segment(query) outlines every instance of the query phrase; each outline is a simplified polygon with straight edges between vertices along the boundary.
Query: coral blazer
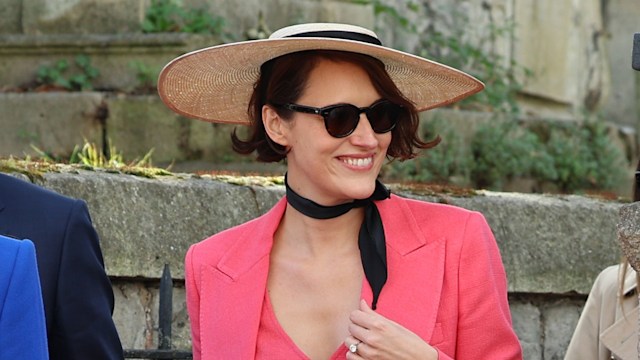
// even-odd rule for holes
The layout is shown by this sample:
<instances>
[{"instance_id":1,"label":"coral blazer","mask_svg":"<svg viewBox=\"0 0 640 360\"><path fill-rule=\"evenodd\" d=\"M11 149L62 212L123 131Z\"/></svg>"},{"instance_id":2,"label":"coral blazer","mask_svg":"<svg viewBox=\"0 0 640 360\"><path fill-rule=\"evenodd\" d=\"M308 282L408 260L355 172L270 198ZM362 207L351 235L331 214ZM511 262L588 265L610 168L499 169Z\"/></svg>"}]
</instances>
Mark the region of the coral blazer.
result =
<instances>
[{"instance_id":1,"label":"coral blazer","mask_svg":"<svg viewBox=\"0 0 640 360\"><path fill-rule=\"evenodd\" d=\"M482 214L451 206L406 199L393 195L388 199L376 203L382 218L387 243L388 280L381 293L376 311L419 335L438 350L440 360L451 359L522 359L521 348L512 326L507 297L506 277L497 245L490 229ZM286 199L282 199L265 215L246 223L222 232L191 246L186 255L186 273L187 303L191 324L194 360L227 359L254 359L256 342L269 267L269 257L274 235L286 208Z\"/></svg>"}]
</instances>

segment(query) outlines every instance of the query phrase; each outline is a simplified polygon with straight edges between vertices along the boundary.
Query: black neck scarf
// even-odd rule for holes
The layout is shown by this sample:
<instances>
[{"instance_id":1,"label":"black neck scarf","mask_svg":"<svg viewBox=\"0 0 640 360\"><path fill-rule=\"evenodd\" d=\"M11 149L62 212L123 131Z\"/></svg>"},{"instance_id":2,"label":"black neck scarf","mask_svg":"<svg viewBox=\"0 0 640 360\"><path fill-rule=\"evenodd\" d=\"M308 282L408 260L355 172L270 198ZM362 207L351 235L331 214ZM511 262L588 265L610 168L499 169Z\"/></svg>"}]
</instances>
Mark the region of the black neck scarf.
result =
<instances>
[{"instance_id":1,"label":"black neck scarf","mask_svg":"<svg viewBox=\"0 0 640 360\"><path fill-rule=\"evenodd\" d=\"M378 179L373 193L368 199L359 199L352 202L333 206L324 206L303 197L290 188L285 174L285 182L287 202L298 211L307 216L317 219L328 219L338 217L354 208L365 207L365 215L363 223L360 229L358 243L364 271L373 293L372 309L376 309L378 299L383 286L386 282L387 276L386 244L383 226L378 209L373 201L386 199L390 197L390 192Z\"/></svg>"}]
</instances>

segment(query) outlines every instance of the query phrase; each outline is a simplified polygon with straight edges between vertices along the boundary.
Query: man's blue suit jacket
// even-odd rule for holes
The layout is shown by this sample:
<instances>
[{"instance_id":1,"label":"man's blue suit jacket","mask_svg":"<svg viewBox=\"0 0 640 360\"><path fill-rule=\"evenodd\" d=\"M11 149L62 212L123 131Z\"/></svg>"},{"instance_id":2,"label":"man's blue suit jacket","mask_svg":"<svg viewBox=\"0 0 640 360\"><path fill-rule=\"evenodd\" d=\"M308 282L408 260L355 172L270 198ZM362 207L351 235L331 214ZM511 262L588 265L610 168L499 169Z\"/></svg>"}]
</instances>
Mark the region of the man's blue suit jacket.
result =
<instances>
[{"instance_id":1,"label":"man's blue suit jacket","mask_svg":"<svg viewBox=\"0 0 640 360\"><path fill-rule=\"evenodd\" d=\"M47 341L43 306L37 268L34 244L28 240L20 241L0 236L0 360L12 360L19 359L42 360L48 359Z\"/></svg>"},{"instance_id":2,"label":"man's blue suit jacket","mask_svg":"<svg viewBox=\"0 0 640 360\"><path fill-rule=\"evenodd\" d=\"M112 287L104 269L103 258L97 234L92 224L88 210L84 201L67 197L5 174L0 174L0 234L20 239L30 239L35 245L44 305L50 360L84 360L123 359L123 349L112 318L114 299Z\"/></svg>"}]
</instances>

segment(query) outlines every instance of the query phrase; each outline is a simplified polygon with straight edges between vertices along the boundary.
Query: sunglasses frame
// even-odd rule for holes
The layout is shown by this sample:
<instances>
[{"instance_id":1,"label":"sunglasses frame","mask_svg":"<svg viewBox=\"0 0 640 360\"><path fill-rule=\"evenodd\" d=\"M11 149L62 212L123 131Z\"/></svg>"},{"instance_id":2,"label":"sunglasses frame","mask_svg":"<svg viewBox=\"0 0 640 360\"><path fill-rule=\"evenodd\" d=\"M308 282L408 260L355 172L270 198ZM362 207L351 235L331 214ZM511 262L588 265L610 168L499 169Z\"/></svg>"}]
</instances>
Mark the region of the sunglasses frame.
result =
<instances>
[{"instance_id":1,"label":"sunglasses frame","mask_svg":"<svg viewBox=\"0 0 640 360\"><path fill-rule=\"evenodd\" d=\"M319 108L291 103L280 105L283 107L292 111L296 112L319 115L323 117L325 128L331 137L339 138L343 138L352 134L356 129L360 119L360 114L365 113L371 122L368 112L381 104L388 103L396 106L400 109L404 109L402 106L385 99L382 99L375 102L371 105L367 107L358 107L352 104L345 103L329 105L321 108ZM352 128L347 133L335 135L330 132L329 129L328 117L331 111L337 108L341 108L342 107L347 107L357 109L357 120ZM374 132L381 134L388 132L394 129L397 124L397 119L394 119L393 123L389 128L382 131L378 131L373 128L373 124L371 124Z\"/></svg>"}]
</instances>

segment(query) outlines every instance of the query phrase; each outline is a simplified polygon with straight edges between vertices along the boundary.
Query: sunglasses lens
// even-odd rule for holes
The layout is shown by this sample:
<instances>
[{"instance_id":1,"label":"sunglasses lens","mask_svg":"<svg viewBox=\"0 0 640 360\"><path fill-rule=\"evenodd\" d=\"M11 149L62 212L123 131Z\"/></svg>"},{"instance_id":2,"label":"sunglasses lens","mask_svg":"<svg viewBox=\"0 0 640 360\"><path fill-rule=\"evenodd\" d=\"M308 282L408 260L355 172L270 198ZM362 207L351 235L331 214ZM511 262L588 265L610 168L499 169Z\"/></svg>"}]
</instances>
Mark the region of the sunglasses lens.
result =
<instances>
[{"instance_id":1,"label":"sunglasses lens","mask_svg":"<svg viewBox=\"0 0 640 360\"><path fill-rule=\"evenodd\" d=\"M373 130L377 133L385 133L392 130L395 126L398 118L403 111L403 108L399 105L387 101L383 101L376 104L367 110L366 114L371 124Z\"/></svg>"},{"instance_id":2,"label":"sunglasses lens","mask_svg":"<svg viewBox=\"0 0 640 360\"><path fill-rule=\"evenodd\" d=\"M325 124L329 134L335 137L343 137L347 136L353 132L357 126L359 119L359 109L352 105L344 104L346 105L339 105L334 107L327 112L325 116Z\"/></svg>"}]
</instances>

